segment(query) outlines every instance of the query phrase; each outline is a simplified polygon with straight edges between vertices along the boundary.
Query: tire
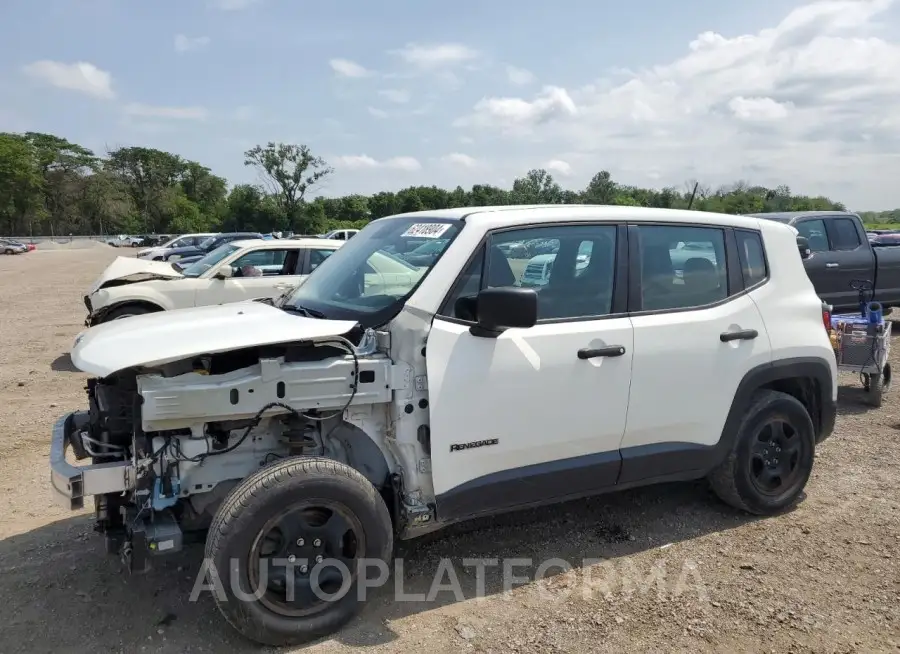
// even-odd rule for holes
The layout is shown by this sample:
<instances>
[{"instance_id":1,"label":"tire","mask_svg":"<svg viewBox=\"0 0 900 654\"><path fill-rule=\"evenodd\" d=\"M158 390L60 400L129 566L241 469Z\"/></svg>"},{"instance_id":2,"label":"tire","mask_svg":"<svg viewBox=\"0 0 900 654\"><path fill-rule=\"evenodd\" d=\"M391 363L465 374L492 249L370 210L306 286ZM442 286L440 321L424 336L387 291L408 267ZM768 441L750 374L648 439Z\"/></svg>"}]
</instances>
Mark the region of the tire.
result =
<instances>
[{"instance_id":1,"label":"tire","mask_svg":"<svg viewBox=\"0 0 900 654\"><path fill-rule=\"evenodd\" d=\"M346 624L361 610L364 600L357 597L358 577L336 591L337 599L320 602L305 614L292 614L276 590L241 599L234 592L235 586L249 595L262 575L251 576L265 558L254 558L254 553L266 543L267 528L282 515L306 511L328 504L332 517L343 514L352 518L357 551L353 557L388 562L393 551L393 526L386 505L374 486L353 468L329 459L298 457L280 461L249 476L233 489L214 517L207 537L205 559L221 580L221 591L215 592L217 606L227 621L246 638L264 645L279 646L299 645L332 634ZM308 560L313 568L311 546L321 542L313 538L317 532L306 530L309 524L279 529L286 519L275 528L281 542L270 560L276 560L294 551L299 560ZM335 551L330 549L324 553L326 562Z\"/></svg>"},{"instance_id":2,"label":"tire","mask_svg":"<svg viewBox=\"0 0 900 654\"><path fill-rule=\"evenodd\" d=\"M721 500L734 507L758 515L773 515L781 512L795 503L802 494L812 470L815 453L815 434L813 422L805 406L793 396L778 391L764 390L756 393L742 419L732 448L727 457L709 476L712 489ZM788 449L796 449L796 456L784 457ZM782 427L781 433L776 429L779 423ZM776 478L771 476L780 470Z\"/></svg>"},{"instance_id":3,"label":"tire","mask_svg":"<svg viewBox=\"0 0 900 654\"><path fill-rule=\"evenodd\" d=\"M153 312L146 307L138 306L126 306L128 305L112 310L105 315L101 323L105 323L124 318L151 313Z\"/></svg>"},{"instance_id":4,"label":"tire","mask_svg":"<svg viewBox=\"0 0 900 654\"><path fill-rule=\"evenodd\" d=\"M3 253L7 255L11 255L15 254L15 251L11 249L6 249Z\"/></svg>"},{"instance_id":5,"label":"tire","mask_svg":"<svg viewBox=\"0 0 900 654\"><path fill-rule=\"evenodd\" d=\"M882 373L869 375L869 382L867 390L870 397L870 404L876 408L880 408L883 403L883 397L886 384Z\"/></svg>"}]
</instances>

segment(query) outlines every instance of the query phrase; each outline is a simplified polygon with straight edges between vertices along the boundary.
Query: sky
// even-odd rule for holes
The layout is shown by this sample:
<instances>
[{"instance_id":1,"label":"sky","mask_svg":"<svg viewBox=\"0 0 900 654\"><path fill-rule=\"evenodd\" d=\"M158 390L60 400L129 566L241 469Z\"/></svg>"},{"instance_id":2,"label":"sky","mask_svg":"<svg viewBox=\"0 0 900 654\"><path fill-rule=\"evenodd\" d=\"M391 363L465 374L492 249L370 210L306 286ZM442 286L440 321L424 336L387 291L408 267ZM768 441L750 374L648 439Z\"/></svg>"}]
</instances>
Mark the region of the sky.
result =
<instances>
[{"instance_id":1,"label":"sky","mask_svg":"<svg viewBox=\"0 0 900 654\"><path fill-rule=\"evenodd\" d=\"M900 208L900 0L769 0L762 2L707 0L605 2L582 0L377 0L0 0L0 131L56 133L101 153L119 146L139 145L167 150L202 163L234 183L259 181L254 171L244 165L243 151L269 141L306 144L335 170L317 194L331 196L433 184L449 188L484 183L506 186L532 168L547 168L565 188L582 189L596 172L607 169L618 182L642 186L685 188L693 179L713 188L738 180L769 186L786 184L796 193L827 195L858 211Z\"/></svg>"}]
</instances>

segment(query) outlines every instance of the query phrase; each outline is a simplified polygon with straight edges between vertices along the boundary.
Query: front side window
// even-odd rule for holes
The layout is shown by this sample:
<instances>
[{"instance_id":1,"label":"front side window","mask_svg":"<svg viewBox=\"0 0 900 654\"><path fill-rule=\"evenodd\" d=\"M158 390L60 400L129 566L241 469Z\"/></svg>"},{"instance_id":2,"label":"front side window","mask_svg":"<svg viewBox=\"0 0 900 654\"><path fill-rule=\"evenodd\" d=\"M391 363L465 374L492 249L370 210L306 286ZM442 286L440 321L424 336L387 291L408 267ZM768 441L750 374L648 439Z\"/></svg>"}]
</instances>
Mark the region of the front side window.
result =
<instances>
[{"instance_id":1,"label":"front side window","mask_svg":"<svg viewBox=\"0 0 900 654\"><path fill-rule=\"evenodd\" d=\"M506 231L492 236L485 247L478 253L458 280L441 310L442 315L472 322L476 321L475 310L477 293L485 288L511 286L534 288L538 296L538 320L550 320L599 317L611 313L614 277L617 228L613 225L567 225ZM520 258L520 248L513 246L523 243L533 251L542 252L529 258Z\"/></svg>"},{"instance_id":2,"label":"front side window","mask_svg":"<svg viewBox=\"0 0 900 654\"><path fill-rule=\"evenodd\" d=\"M238 250L237 246L229 244L225 244L210 252L203 257L187 266L181 272L186 277L198 277L217 264Z\"/></svg>"},{"instance_id":3,"label":"front side window","mask_svg":"<svg viewBox=\"0 0 900 654\"><path fill-rule=\"evenodd\" d=\"M795 225L800 235L807 238L810 250L814 252L824 252L829 250L829 244L824 221L820 219L802 221Z\"/></svg>"},{"instance_id":4,"label":"front side window","mask_svg":"<svg viewBox=\"0 0 900 654\"><path fill-rule=\"evenodd\" d=\"M315 272L285 300L282 306L287 310L294 309L301 313L310 313L336 319L354 319L368 326L399 311L405 301L426 275L462 228L462 223L454 219L423 217L385 218L371 223L321 262ZM443 242L437 257L416 264L406 261L394 253L405 250L405 245L411 238L429 242L439 240Z\"/></svg>"},{"instance_id":5,"label":"front side window","mask_svg":"<svg viewBox=\"0 0 900 654\"><path fill-rule=\"evenodd\" d=\"M716 228L685 226L666 226L644 225L638 227L640 241L641 271L641 294L643 310L661 310L697 307L723 300L728 296L724 230Z\"/></svg>"}]
</instances>

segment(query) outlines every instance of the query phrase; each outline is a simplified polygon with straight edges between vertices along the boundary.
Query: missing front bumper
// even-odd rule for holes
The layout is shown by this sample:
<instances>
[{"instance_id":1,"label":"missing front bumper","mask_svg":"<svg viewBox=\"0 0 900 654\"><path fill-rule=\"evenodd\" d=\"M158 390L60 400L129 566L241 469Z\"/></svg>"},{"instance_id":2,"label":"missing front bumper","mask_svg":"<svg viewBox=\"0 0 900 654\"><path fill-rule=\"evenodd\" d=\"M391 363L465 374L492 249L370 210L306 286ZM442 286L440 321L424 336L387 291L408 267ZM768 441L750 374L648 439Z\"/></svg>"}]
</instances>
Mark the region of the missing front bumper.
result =
<instances>
[{"instance_id":1,"label":"missing front bumper","mask_svg":"<svg viewBox=\"0 0 900 654\"><path fill-rule=\"evenodd\" d=\"M85 497L110 493L120 493L134 488L134 469L130 461L121 461L80 466L72 465L66 461L66 452L72 445L72 440L78 425L86 423L87 412L76 412L67 414L56 421L52 431L50 456L51 490L54 500L59 506L72 510L80 510L83 506Z\"/></svg>"}]
</instances>

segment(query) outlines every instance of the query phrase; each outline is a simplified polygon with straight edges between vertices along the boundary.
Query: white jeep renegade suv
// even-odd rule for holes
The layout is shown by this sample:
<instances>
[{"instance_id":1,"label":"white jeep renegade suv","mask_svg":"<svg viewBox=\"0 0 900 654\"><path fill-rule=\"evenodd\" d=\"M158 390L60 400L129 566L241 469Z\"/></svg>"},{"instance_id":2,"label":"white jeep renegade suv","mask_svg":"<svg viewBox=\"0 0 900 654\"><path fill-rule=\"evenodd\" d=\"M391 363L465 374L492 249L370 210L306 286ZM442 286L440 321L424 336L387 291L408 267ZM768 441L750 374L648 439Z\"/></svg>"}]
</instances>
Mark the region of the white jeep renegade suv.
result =
<instances>
[{"instance_id":1,"label":"white jeep renegade suv","mask_svg":"<svg viewBox=\"0 0 900 654\"><path fill-rule=\"evenodd\" d=\"M390 559L393 543L468 518L659 482L708 478L719 498L739 509L767 516L797 502L813 468L815 447L833 430L836 410L836 362L822 322L821 304L804 270L794 230L773 221L708 213L627 207L547 206L466 208L399 215L373 221L332 255L294 292L274 305L251 301L138 316L89 329L77 338L71 356L77 367L96 376L88 384L89 410L62 416L53 430L50 466L54 493L70 509L93 495L99 529L133 569L144 569L152 558L180 550L184 533L207 530L206 561L218 571L217 603L227 620L250 639L271 644L296 643L329 634L348 621L363 602L357 592L370 562ZM441 239L445 245L436 260L386 284L367 283L372 262L410 239ZM546 282L535 288L520 284L527 259L511 259L503 245L536 240L546 244L556 259ZM67 449L90 465L67 464ZM697 257L681 251L681 243L696 244ZM578 261L579 249L591 251L587 266Z\"/></svg>"}]
</instances>

